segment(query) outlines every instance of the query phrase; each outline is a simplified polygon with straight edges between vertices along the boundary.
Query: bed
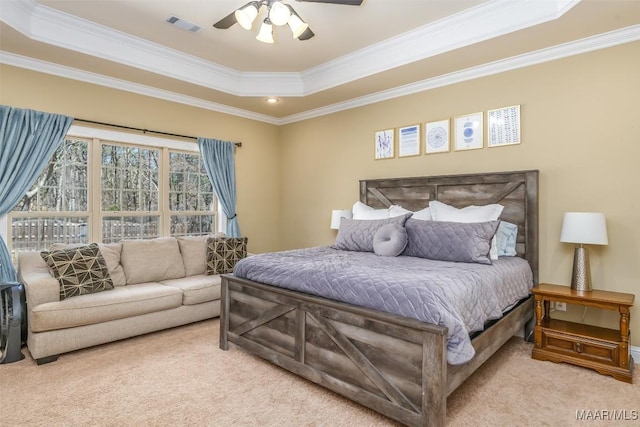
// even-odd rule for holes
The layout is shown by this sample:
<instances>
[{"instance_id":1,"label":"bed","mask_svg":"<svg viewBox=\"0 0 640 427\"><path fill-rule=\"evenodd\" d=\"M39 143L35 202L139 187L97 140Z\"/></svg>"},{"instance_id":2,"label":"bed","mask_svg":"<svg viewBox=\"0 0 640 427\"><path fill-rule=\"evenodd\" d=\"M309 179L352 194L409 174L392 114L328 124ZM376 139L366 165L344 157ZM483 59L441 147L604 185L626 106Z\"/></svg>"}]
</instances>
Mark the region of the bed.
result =
<instances>
[{"instance_id":1,"label":"bed","mask_svg":"<svg viewBox=\"0 0 640 427\"><path fill-rule=\"evenodd\" d=\"M441 325L287 289L225 274L222 279L220 348L226 350L232 343L279 366L402 423L413 426L442 426L446 422L446 398L510 338L530 324L533 317L533 303L531 295L523 298L501 317L487 324L482 332L469 337L475 355L465 363L453 365L447 362L448 328ZM518 225L517 256L526 260L530 267L533 283L538 282L538 171L522 171L444 176L366 180L360 181L360 201L371 207L380 208L397 205L416 212L435 200L458 207L499 203L504 206L500 219Z\"/></svg>"}]
</instances>

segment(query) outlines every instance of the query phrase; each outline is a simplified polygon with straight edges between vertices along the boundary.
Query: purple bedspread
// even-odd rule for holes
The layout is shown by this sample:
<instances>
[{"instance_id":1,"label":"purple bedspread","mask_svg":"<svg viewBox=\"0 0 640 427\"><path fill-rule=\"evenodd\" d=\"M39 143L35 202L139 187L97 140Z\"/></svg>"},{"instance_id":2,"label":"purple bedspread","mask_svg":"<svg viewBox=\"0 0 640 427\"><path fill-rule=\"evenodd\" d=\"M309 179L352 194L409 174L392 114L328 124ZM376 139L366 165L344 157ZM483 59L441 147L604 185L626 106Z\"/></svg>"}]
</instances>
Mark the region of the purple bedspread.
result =
<instances>
[{"instance_id":1,"label":"purple bedspread","mask_svg":"<svg viewBox=\"0 0 640 427\"><path fill-rule=\"evenodd\" d=\"M245 258L236 265L234 275L241 278L302 292L420 320L425 322L446 326L448 330L447 359L450 364L461 364L470 360L475 353L470 340L471 333L482 329L487 321L501 317L503 312L528 295L532 284L532 272L526 260L515 257L502 257L489 265L440 261L405 256L385 257L366 252L343 251L328 247L316 247L307 249L261 254Z\"/></svg>"}]
</instances>

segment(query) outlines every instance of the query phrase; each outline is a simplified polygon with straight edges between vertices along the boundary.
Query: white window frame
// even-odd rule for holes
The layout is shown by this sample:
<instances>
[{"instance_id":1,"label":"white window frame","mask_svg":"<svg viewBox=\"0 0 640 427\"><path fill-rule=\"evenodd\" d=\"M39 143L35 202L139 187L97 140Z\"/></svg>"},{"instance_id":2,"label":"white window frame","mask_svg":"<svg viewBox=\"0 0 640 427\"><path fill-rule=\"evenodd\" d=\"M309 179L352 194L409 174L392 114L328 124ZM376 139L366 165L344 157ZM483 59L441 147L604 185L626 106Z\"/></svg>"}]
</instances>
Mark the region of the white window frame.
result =
<instances>
[{"instance_id":1,"label":"white window frame","mask_svg":"<svg viewBox=\"0 0 640 427\"><path fill-rule=\"evenodd\" d=\"M77 125L72 125L67 132L67 137L73 137L89 139L97 139L104 143L112 142L116 144L122 143L153 148L173 150L201 154L197 144L183 141L148 135L141 135L113 130L95 128ZM221 207L221 203L217 202L217 230L222 231L226 230L227 219ZM0 218L0 234L7 245L9 233L8 215L2 215ZM165 200L159 200L161 215L165 205ZM94 146L93 150L99 152L100 148ZM51 212L52 215L56 213Z\"/></svg>"}]
</instances>

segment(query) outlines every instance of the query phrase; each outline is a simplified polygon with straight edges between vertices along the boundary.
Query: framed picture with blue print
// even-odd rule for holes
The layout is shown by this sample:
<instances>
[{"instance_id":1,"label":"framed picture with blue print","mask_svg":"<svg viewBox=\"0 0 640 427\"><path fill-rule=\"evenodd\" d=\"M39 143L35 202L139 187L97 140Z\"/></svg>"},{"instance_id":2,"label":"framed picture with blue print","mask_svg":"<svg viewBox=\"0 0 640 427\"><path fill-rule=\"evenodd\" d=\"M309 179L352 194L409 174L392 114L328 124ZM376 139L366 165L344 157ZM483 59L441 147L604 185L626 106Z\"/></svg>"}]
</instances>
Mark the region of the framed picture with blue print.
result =
<instances>
[{"instance_id":1,"label":"framed picture with blue print","mask_svg":"<svg viewBox=\"0 0 640 427\"><path fill-rule=\"evenodd\" d=\"M457 151L479 149L483 148L484 142L483 113L479 112L456 117L454 121L455 150Z\"/></svg>"},{"instance_id":2,"label":"framed picture with blue print","mask_svg":"<svg viewBox=\"0 0 640 427\"><path fill-rule=\"evenodd\" d=\"M374 160L385 159L395 158L395 130L393 127L392 129L380 130L375 132L374 149Z\"/></svg>"}]
</instances>

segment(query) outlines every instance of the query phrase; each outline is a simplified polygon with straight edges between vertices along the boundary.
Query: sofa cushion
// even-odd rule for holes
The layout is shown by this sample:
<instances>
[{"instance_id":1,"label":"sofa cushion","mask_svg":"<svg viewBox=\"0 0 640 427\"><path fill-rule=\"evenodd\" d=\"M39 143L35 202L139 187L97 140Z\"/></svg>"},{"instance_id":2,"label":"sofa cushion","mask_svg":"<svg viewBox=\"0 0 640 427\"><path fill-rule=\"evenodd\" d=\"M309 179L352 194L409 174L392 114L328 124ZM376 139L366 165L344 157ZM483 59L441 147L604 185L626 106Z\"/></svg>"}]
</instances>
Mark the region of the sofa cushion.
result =
<instances>
[{"instance_id":1,"label":"sofa cushion","mask_svg":"<svg viewBox=\"0 0 640 427\"><path fill-rule=\"evenodd\" d=\"M107 266L108 271L114 286L122 286L126 285L126 279L123 268L120 262L122 245L119 241L118 243L111 243L107 244L103 243L98 243L98 246ZM84 246L84 244L71 244L53 243L49 249L50 251L74 248Z\"/></svg>"},{"instance_id":2,"label":"sofa cushion","mask_svg":"<svg viewBox=\"0 0 640 427\"><path fill-rule=\"evenodd\" d=\"M188 276L204 274L206 269L207 253L207 239L210 237L225 237L225 233L215 233L215 234L199 236L183 236L177 238L185 269L185 275Z\"/></svg>"},{"instance_id":3,"label":"sofa cushion","mask_svg":"<svg viewBox=\"0 0 640 427\"><path fill-rule=\"evenodd\" d=\"M236 263L247 256L247 247L248 237L240 237L234 238L226 237L218 238L209 238L207 242L207 268L205 272L206 275L211 275L232 273Z\"/></svg>"},{"instance_id":4,"label":"sofa cushion","mask_svg":"<svg viewBox=\"0 0 640 427\"><path fill-rule=\"evenodd\" d=\"M67 298L109 290L114 288L104 259L96 243L75 248L51 251L42 251L41 254L54 276L60 282L60 299L63 300Z\"/></svg>"},{"instance_id":5,"label":"sofa cushion","mask_svg":"<svg viewBox=\"0 0 640 427\"><path fill-rule=\"evenodd\" d=\"M182 305L193 305L201 303L220 299L220 287L221 279L219 275L207 275L201 274L189 276L183 278L161 281L160 283L164 285L176 288L181 290L183 294Z\"/></svg>"},{"instance_id":6,"label":"sofa cushion","mask_svg":"<svg viewBox=\"0 0 640 427\"><path fill-rule=\"evenodd\" d=\"M32 308L32 314L29 325L30 330L34 332L40 332L93 324L145 314L179 307L182 302L182 292L178 289L156 283L143 283L141 284L118 287L108 292L83 295L55 302L44 303Z\"/></svg>"},{"instance_id":7,"label":"sofa cushion","mask_svg":"<svg viewBox=\"0 0 640 427\"><path fill-rule=\"evenodd\" d=\"M114 286L122 286L126 285L126 279L124 271L120 261L121 259L122 244L118 242L116 243L111 243L107 244L103 243L97 243L100 251L105 260L111 278L113 282Z\"/></svg>"},{"instance_id":8,"label":"sofa cushion","mask_svg":"<svg viewBox=\"0 0 640 427\"><path fill-rule=\"evenodd\" d=\"M185 276L185 269L180 252L178 241L175 237L166 237L146 240L122 240L122 246L121 261L127 281L127 285L149 282L157 282L162 280L179 278Z\"/></svg>"}]
</instances>

